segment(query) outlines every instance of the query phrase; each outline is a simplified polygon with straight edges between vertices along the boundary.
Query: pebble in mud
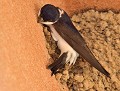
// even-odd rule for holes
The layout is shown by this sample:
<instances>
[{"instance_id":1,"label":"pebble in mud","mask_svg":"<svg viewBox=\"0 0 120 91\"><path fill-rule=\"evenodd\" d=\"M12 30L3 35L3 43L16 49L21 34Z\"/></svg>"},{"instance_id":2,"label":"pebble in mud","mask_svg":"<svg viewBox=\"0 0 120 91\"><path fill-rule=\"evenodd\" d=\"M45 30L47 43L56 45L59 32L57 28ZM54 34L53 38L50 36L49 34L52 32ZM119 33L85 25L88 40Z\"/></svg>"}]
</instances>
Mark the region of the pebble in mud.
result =
<instances>
[{"instance_id":1,"label":"pebble in mud","mask_svg":"<svg viewBox=\"0 0 120 91\"><path fill-rule=\"evenodd\" d=\"M88 63L81 57L78 58L77 61L74 66L70 66L66 65L64 69L58 70L61 72L56 74L56 79L64 85L66 86L67 85L69 89L69 91L111 91L120 91L120 13L115 13L111 11L105 12L101 12L93 10L89 10L85 12L73 15L73 16L71 19L73 23L78 30L81 34L85 40L88 46L98 60L103 66L111 75L111 79L110 79L106 77ZM57 46L55 42L50 35L50 33L46 30L44 28L48 47L48 51L54 60L58 58L59 56L59 52Z\"/></svg>"},{"instance_id":2,"label":"pebble in mud","mask_svg":"<svg viewBox=\"0 0 120 91\"><path fill-rule=\"evenodd\" d=\"M83 82L84 86L84 90L87 90L93 87L94 86L94 82L93 82L89 80L86 80L86 78Z\"/></svg>"},{"instance_id":3,"label":"pebble in mud","mask_svg":"<svg viewBox=\"0 0 120 91\"><path fill-rule=\"evenodd\" d=\"M62 74L61 73L57 73L55 76L58 81L60 81L60 80L62 76Z\"/></svg>"},{"instance_id":4,"label":"pebble in mud","mask_svg":"<svg viewBox=\"0 0 120 91\"><path fill-rule=\"evenodd\" d=\"M77 74L74 76L74 79L78 82L83 82L84 78L81 74L81 76Z\"/></svg>"}]
</instances>

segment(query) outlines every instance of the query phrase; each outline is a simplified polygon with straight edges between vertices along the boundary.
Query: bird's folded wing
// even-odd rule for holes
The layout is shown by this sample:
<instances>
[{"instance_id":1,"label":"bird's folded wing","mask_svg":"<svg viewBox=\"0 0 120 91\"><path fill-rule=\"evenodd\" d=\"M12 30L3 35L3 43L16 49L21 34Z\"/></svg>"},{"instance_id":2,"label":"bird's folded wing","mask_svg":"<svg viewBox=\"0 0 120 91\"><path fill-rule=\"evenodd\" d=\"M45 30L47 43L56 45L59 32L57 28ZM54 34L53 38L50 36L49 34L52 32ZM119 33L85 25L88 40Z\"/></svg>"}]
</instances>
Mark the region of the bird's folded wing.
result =
<instances>
[{"instance_id":1,"label":"bird's folded wing","mask_svg":"<svg viewBox=\"0 0 120 91\"><path fill-rule=\"evenodd\" d=\"M54 25L54 26L57 31L64 40L77 52L87 61L94 67L105 75L109 77L109 74L102 66L97 60L89 49L84 40L80 34L70 30L71 26L70 28L66 23L59 23L59 22Z\"/></svg>"}]
</instances>

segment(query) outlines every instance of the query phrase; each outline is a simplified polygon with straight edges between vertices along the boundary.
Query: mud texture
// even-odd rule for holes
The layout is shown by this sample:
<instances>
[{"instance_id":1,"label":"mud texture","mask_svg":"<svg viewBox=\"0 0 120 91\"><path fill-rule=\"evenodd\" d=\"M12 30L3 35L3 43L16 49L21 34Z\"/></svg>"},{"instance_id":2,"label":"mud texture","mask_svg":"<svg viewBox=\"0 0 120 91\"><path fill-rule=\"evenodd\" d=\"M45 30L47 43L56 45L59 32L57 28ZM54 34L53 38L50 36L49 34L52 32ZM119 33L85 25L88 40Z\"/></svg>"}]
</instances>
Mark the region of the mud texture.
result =
<instances>
[{"instance_id":1,"label":"mud texture","mask_svg":"<svg viewBox=\"0 0 120 91\"><path fill-rule=\"evenodd\" d=\"M59 74L58 72L55 76L58 81L59 82L65 86L69 88L69 91L120 91L120 13L115 13L111 11L103 12L101 12L93 10L90 10L85 12L73 15L71 19L78 30L81 34L85 40L90 49L93 53L95 56L107 71L110 73L111 79L106 77L89 64L87 61L80 57L78 58L76 63L74 64L76 65L70 66L66 65L63 69L59 70ZM51 57L51 59L55 60L59 57L60 51L57 47L57 46L55 42L52 38L50 32L48 32L47 28L44 28L44 32L46 37L46 45L49 53ZM51 63L53 62L52 60Z\"/></svg>"}]
</instances>

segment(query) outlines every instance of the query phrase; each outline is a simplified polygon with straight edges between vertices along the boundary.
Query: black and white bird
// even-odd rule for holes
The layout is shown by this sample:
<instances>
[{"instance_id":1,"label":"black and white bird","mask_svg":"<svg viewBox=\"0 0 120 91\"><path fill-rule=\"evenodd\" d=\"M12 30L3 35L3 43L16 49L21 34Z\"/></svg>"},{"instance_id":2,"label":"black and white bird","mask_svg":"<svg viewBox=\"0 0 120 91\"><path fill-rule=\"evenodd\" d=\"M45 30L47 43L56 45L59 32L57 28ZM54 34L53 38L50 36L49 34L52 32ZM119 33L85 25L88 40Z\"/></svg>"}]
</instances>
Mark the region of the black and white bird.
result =
<instances>
[{"instance_id":1,"label":"black and white bird","mask_svg":"<svg viewBox=\"0 0 120 91\"><path fill-rule=\"evenodd\" d=\"M59 57L55 62L48 66L49 70L50 68L53 74L57 72L57 70L61 68L67 63L69 63L69 65L73 64L74 65L79 55L80 55L94 67L102 73L108 77L110 76L110 75L97 60L90 50L89 50L88 46L87 46L85 41L78 31L75 27L70 19L70 18L66 12L58 7L54 7L56 6L49 4L47 4L43 6L39 12L38 16L38 20L37 22L42 24L46 26L50 29L51 34L53 38L57 43L58 48L61 50L61 53Z\"/></svg>"}]
</instances>

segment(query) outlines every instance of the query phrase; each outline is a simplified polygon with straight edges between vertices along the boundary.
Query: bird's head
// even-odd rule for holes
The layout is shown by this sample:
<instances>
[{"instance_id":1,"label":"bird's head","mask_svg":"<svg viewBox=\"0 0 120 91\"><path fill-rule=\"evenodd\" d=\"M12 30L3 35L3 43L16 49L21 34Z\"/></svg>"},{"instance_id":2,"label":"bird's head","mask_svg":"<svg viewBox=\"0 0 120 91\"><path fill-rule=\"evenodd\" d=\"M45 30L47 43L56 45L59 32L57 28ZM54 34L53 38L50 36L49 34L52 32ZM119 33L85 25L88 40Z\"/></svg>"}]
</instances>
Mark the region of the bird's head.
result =
<instances>
[{"instance_id":1,"label":"bird's head","mask_svg":"<svg viewBox=\"0 0 120 91\"><path fill-rule=\"evenodd\" d=\"M40 11L39 9L38 18L37 22L40 23L47 25L50 25L55 23L56 22L57 22L64 12L64 11L59 8L54 6L50 4L45 4L47 5L44 5L41 9Z\"/></svg>"}]
</instances>

